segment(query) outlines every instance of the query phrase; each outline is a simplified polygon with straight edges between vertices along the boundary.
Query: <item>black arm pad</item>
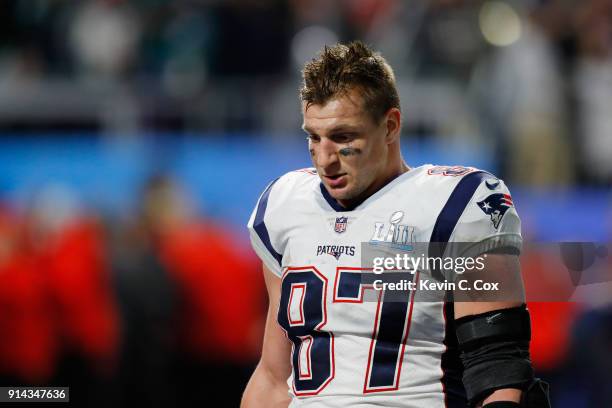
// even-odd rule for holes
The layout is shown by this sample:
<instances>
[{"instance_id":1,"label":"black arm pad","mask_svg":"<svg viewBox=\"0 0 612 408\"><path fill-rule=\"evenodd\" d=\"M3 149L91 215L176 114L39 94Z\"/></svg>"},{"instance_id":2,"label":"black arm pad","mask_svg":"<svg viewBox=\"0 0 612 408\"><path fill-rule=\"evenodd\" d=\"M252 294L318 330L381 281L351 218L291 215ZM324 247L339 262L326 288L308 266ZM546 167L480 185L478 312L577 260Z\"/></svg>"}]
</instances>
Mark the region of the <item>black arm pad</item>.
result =
<instances>
[{"instance_id":1,"label":"black arm pad","mask_svg":"<svg viewBox=\"0 0 612 408\"><path fill-rule=\"evenodd\" d=\"M504 340L531 341L531 326L529 313L524 305L517 307L492 311L456 319L456 332L459 344L465 350L478 347L497 339Z\"/></svg>"},{"instance_id":2,"label":"black arm pad","mask_svg":"<svg viewBox=\"0 0 612 408\"><path fill-rule=\"evenodd\" d=\"M517 308L498 310L456 320L457 334L461 356L464 367L463 380L470 406L474 406L496 390L506 388L524 389L533 382L534 374L529 356L530 325L528 312L524 305Z\"/></svg>"}]
</instances>

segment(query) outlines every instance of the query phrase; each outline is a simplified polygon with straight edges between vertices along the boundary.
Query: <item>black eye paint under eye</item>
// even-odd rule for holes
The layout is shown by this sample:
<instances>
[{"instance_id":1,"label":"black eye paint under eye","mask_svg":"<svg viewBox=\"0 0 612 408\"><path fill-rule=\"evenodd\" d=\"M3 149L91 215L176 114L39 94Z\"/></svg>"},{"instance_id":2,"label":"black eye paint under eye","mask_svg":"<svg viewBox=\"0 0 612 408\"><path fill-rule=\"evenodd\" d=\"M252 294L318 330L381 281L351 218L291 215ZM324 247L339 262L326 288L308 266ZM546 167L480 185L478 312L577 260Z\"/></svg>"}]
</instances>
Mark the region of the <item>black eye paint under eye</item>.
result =
<instances>
[{"instance_id":1,"label":"black eye paint under eye","mask_svg":"<svg viewBox=\"0 0 612 408\"><path fill-rule=\"evenodd\" d=\"M339 154L346 157L347 156L349 156L356 155L361 153L361 150L356 148L350 147L346 147L339 150Z\"/></svg>"}]
</instances>

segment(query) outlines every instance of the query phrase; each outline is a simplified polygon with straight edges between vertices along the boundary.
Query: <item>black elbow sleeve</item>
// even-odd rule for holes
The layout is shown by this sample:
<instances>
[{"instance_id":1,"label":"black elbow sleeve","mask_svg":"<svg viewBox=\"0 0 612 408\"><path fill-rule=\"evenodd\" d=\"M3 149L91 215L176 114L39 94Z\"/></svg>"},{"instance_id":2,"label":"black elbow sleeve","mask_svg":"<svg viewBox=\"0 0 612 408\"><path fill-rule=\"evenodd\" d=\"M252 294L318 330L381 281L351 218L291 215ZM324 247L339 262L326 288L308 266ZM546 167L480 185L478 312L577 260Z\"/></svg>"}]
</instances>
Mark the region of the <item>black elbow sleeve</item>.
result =
<instances>
[{"instance_id":1,"label":"black elbow sleeve","mask_svg":"<svg viewBox=\"0 0 612 408\"><path fill-rule=\"evenodd\" d=\"M529 313L524 305L520 307L498 310L477 315L464 317L456 320L457 335L461 356L464 367L463 380L470 406L474 406L496 390L506 388L527 389L534 379L534 374L529 353L529 344L531 336Z\"/></svg>"}]
</instances>

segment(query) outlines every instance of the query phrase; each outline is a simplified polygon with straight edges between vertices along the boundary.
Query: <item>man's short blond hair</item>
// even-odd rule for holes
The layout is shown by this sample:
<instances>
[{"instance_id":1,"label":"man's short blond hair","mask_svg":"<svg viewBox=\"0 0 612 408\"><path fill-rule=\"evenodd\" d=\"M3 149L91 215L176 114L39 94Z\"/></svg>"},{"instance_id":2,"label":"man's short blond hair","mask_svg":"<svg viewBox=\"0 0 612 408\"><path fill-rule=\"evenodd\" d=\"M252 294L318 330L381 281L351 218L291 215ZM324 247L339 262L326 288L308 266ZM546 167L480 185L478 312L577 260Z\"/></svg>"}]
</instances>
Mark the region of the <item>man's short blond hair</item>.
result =
<instances>
[{"instance_id":1,"label":"man's short blond hair","mask_svg":"<svg viewBox=\"0 0 612 408\"><path fill-rule=\"evenodd\" d=\"M312 104L323 105L331 99L337 97L342 96L354 89L358 89L363 96L364 109L371 114L373 119L378 122L389 109L394 108L400 109L400 103L395 81L393 70L384 58L360 41L356 41L346 44L339 43L331 47L325 46L318 56L306 64L302 72L303 76L303 82L300 92L300 97L307 107Z\"/></svg>"}]
</instances>

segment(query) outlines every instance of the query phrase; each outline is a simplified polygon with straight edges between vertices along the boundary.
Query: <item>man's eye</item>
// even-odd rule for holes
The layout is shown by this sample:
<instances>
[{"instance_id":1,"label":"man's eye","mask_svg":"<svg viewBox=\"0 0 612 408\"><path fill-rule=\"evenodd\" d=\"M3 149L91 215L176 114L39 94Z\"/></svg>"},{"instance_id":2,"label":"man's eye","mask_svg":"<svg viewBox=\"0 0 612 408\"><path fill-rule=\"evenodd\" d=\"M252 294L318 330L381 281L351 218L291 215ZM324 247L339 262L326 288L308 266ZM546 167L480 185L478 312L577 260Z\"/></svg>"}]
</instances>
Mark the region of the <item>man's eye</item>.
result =
<instances>
[{"instance_id":1,"label":"man's eye","mask_svg":"<svg viewBox=\"0 0 612 408\"><path fill-rule=\"evenodd\" d=\"M351 141L354 139L354 135L350 134L340 134L339 135L335 135L332 139L337 143L346 143Z\"/></svg>"},{"instance_id":2,"label":"man's eye","mask_svg":"<svg viewBox=\"0 0 612 408\"><path fill-rule=\"evenodd\" d=\"M320 140L319 136L315 135L308 134L307 139L311 142L319 142Z\"/></svg>"}]
</instances>

